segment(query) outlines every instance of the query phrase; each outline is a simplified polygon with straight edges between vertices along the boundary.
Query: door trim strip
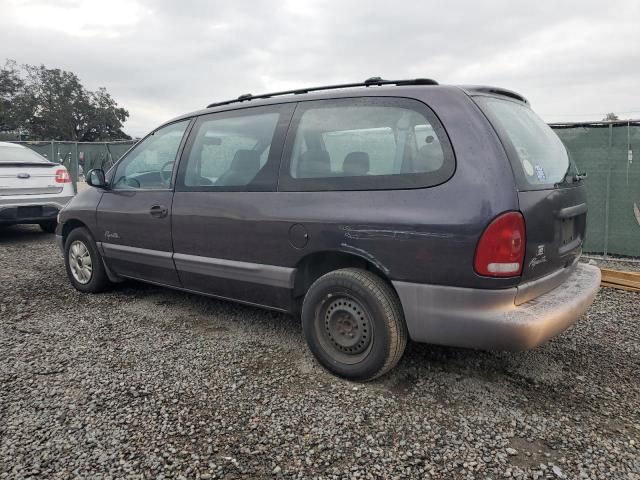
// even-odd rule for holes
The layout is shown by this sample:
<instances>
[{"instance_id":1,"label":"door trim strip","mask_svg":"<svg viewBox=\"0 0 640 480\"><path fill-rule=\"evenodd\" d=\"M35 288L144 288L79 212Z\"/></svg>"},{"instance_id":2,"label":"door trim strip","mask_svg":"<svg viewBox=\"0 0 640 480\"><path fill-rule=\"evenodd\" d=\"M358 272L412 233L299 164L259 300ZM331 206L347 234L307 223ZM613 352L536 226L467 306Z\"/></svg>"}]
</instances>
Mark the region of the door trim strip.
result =
<instances>
[{"instance_id":1,"label":"door trim strip","mask_svg":"<svg viewBox=\"0 0 640 480\"><path fill-rule=\"evenodd\" d=\"M133 263L139 263L166 268L173 268L173 263L178 272L186 272L208 276L259 284L282 288L293 289L296 269L286 267L238 261L147 249L103 242L97 242L99 248L107 258L122 260Z\"/></svg>"},{"instance_id":2,"label":"door trim strip","mask_svg":"<svg viewBox=\"0 0 640 480\"><path fill-rule=\"evenodd\" d=\"M197 274L271 286L275 287L293 289L296 269L285 267L215 258L175 253L173 257L177 270Z\"/></svg>"},{"instance_id":3,"label":"door trim strip","mask_svg":"<svg viewBox=\"0 0 640 480\"><path fill-rule=\"evenodd\" d=\"M127 262L141 264L168 269L173 269L172 252L155 250L128 246L104 242L98 242L98 248L102 250L107 259L121 260Z\"/></svg>"}]
</instances>

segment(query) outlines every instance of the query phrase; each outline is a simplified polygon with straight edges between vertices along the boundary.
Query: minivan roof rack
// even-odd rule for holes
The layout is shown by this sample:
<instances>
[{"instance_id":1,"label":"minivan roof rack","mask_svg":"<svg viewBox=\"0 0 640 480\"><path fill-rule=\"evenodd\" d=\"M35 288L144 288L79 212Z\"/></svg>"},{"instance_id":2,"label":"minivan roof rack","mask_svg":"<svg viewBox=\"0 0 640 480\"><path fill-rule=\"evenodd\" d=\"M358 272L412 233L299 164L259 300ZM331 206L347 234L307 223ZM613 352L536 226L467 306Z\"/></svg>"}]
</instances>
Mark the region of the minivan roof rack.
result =
<instances>
[{"instance_id":1,"label":"minivan roof rack","mask_svg":"<svg viewBox=\"0 0 640 480\"><path fill-rule=\"evenodd\" d=\"M206 108L209 108L258 99L265 99L277 96L305 94L310 92L357 87L364 87L388 85L404 86L413 85L438 85L437 81L426 78L422 78L402 80L386 80L379 77L372 77L360 83L351 83L313 87L262 94L258 95L246 94L241 95L235 99L208 104Z\"/></svg>"}]
</instances>

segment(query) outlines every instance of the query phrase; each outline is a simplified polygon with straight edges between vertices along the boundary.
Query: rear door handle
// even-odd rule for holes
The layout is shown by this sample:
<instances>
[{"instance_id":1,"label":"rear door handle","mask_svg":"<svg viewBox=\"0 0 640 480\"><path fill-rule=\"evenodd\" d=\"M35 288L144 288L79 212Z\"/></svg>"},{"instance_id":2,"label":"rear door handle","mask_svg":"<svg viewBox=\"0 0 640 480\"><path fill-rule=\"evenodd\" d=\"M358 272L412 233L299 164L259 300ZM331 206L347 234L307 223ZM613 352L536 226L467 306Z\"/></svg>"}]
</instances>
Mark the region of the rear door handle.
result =
<instances>
[{"instance_id":1,"label":"rear door handle","mask_svg":"<svg viewBox=\"0 0 640 480\"><path fill-rule=\"evenodd\" d=\"M150 209L149 214L153 217L158 218L162 218L166 217L168 213L168 209L166 206L162 205L153 205Z\"/></svg>"}]
</instances>

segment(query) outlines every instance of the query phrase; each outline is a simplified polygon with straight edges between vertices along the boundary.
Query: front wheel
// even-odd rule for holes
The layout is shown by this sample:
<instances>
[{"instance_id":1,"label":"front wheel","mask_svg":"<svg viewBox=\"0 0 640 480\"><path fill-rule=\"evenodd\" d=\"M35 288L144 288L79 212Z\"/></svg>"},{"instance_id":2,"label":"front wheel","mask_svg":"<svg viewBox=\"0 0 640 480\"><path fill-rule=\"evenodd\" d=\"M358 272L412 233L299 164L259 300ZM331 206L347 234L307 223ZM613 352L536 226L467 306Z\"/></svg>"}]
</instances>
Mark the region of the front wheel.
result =
<instances>
[{"instance_id":1,"label":"front wheel","mask_svg":"<svg viewBox=\"0 0 640 480\"><path fill-rule=\"evenodd\" d=\"M95 243L87 228L76 228L68 236L65 242L65 265L68 277L75 288L82 292L91 293L95 293L103 291L112 285L106 274L102 259Z\"/></svg>"},{"instance_id":2,"label":"front wheel","mask_svg":"<svg viewBox=\"0 0 640 480\"><path fill-rule=\"evenodd\" d=\"M320 363L331 372L348 379L364 381L371 380L384 374L394 367L403 355L407 341L407 331L399 299L391 287L378 276L366 270L348 268L331 272L318 279L309 289L304 299L302 309L302 324L305 337L311 351Z\"/></svg>"}]
</instances>

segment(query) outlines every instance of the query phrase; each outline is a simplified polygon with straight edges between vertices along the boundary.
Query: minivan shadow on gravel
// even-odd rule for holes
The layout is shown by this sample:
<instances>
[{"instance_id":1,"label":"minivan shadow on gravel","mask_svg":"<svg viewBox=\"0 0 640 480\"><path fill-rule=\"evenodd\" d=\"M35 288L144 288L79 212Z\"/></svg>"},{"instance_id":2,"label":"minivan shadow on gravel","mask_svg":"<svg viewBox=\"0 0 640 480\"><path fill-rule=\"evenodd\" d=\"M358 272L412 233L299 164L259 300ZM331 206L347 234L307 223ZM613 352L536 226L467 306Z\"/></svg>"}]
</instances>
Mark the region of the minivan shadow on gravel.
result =
<instances>
[{"instance_id":1,"label":"minivan shadow on gravel","mask_svg":"<svg viewBox=\"0 0 640 480\"><path fill-rule=\"evenodd\" d=\"M127 281L115 287L114 293L130 298L126 308L136 314L144 315L155 310L164 318L177 327L186 328L203 337L243 342L248 341L283 346L290 352L290 365L303 375L325 372L328 376L325 380L342 382L318 367L308 351L303 338L300 320L294 316L189 293L175 291L132 281ZM422 392L425 383L439 383L443 385L455 382L471 383L498 389L528 390L559 382L563 376L563 365L555 359L552 351L547 346L528 352L494 352L409 342L405 355L395 371L360 387L373 390L379 389L394 395L403 396ZM345 381L346 386L352 382Z\"/></svg>"},{"instance_id":2,"label":"minivan shadow on gravel","mask_svg":"<svg viewBox=\"0 0 640 480\"><path fill-rule=\"evenodd\" d=\"M515 394L535 392L561 383L565 373L564 365L558 361L551 348L544 346L533 351L519 352L486 351L409 342L405 355L395 371L373 383L399 396L433 394L437 400L439 390L457 390L466 391L470 394L475 390L485 391L490 390L503 391L508 390Z\"/></svg>"}]
</instances>

